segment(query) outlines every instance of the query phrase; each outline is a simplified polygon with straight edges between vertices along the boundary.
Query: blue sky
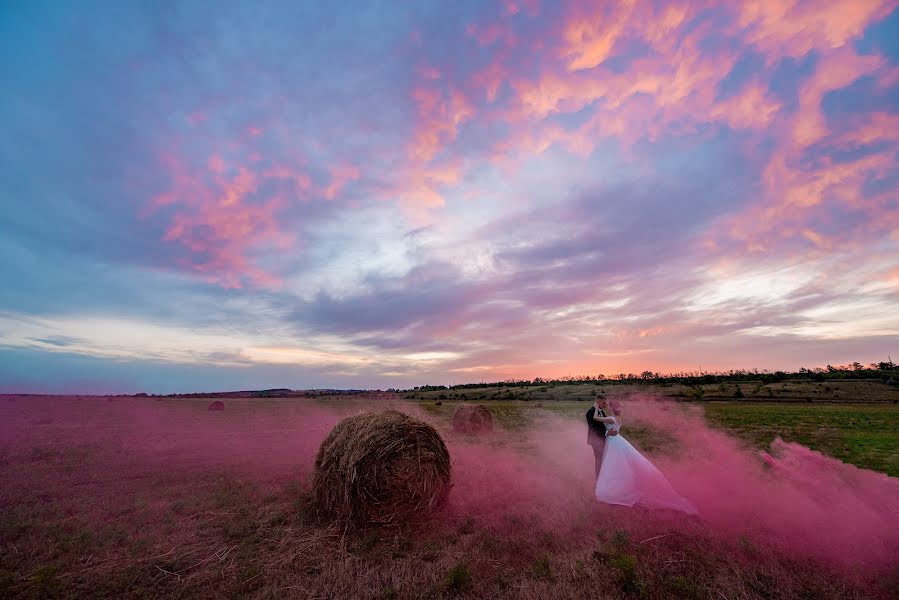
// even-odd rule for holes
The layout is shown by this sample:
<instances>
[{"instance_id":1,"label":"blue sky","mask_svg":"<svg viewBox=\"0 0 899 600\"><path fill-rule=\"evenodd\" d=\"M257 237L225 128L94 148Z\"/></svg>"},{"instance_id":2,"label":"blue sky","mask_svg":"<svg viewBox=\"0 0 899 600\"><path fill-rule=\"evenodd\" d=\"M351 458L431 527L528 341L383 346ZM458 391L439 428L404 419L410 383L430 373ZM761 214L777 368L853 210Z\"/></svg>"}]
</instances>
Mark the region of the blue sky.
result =
<instances>
[{"instance_id":1,"label":"blue sky","mask_svg":"<svg viewBox=\"0 0 899 600\"><path fill-rule=\"evenodd\" d=\"M891 2L636 2L631 5L507 0L494 3L266 3L172 2L85 3L11 2L0 8L0 129L0 391L162 392L271 387L388 387L540 376L752 367L784 369L899 355L899 200L896 193L899 128L899 12Z\"/></svg>"}]
</instances>

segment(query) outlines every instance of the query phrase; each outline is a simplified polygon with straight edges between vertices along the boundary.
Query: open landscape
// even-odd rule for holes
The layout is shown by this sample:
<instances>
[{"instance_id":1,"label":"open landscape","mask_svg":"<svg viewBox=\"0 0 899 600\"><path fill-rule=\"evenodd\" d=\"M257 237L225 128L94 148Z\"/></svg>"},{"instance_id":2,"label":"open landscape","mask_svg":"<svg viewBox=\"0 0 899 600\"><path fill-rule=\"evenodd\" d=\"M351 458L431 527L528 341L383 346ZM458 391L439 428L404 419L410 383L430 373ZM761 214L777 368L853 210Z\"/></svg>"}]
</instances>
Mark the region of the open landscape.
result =
<instances>
[{"instance_id":1,"label":"open landscape","mask_svg":"<svg viewBox=\"0 0 899 600\"><path fill-rule=\"evenodd\" d=\"M355 2L170 0L0 0L0 538L0 598L412 600L452 599L899 600L899 303L899 0L363 0Z\"/></svg>"},{"instance_id":2,"label":"open landscape","mask_svg":"<svg viewBox=\"0 0 899 600\"><path fill-rule=\"evenodd\" d=\"M700 507L700 518L597 504L592 495L592 463L583 419L593 386L568 386L507 390L454 390L260 399L222 398L224 411L207 410L212 398L4 396L0 405L0 595L7 597L220 597L225 596L323 598L543 597L728 598L890 598L897 593L899 482L895 477L899 431L899 392L882 384L846 382L819 396L816 385L801 387L809 401L788 403L724 400L684 401L673 388L605 384L604 393L621 399L627 420L622 433L658 464L675 486ZM393 407L431 423L445 440L451 456L453 485L446 505L430 517L386 527L357 527L316 518L309 505L309 481L319 443L343 416ZM454 434L450 420L458 404L480 401L493 413L493 433Z\"/></svg>"}]
</instances>

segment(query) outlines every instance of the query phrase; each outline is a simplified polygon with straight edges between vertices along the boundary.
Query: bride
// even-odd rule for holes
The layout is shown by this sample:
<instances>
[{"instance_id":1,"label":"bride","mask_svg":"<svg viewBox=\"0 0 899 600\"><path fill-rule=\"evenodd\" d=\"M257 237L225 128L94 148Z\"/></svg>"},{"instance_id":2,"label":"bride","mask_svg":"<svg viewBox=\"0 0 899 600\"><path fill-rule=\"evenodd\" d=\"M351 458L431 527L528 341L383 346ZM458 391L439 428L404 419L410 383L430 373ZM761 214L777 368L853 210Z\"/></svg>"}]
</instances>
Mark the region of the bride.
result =
<instances>
[{"instance_id":1,"label":"bride","mask_svg":"<svg viewBox=\"0 0 899 600\"><path fill-rule=\"evenodd\" d=\"M599 476L596 483L595 494L598 500L605 503L632 506L638 505L649 509L671 509L693 515L698 514L696 507L688 500L678 494L658 469L637 450L622 435L607 435ZM620 404L603 400L604 414L614 414L614 416L602 416L601 412L593 416L595 420L604 423L607 431L614 430L618 432L621 426L621 413Z\"/></svg>"}]
</instances>

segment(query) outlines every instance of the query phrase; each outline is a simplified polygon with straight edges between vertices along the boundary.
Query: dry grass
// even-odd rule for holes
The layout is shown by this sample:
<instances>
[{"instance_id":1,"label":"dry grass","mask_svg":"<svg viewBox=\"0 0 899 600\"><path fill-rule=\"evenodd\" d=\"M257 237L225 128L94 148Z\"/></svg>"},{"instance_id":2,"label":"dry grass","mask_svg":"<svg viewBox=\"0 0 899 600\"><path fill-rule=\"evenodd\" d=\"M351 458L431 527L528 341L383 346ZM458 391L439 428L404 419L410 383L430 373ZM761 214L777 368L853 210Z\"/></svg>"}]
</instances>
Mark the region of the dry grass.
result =
<instances>
[{"instance_id":1,"label":"dry grass","mask_svg":"<svg viewBox=\"0 0 899 600\"><path fill-rule=\"evenodd\" d=\"M74 434L82 426L13 404L0 406L0 417L28 427L0 440L0 598L90 597L95 598L493 598L683 598L736 600L750 598L890 598L899 592L897 573L876 579L865 573L845 574L738 539L723 539L712 534L700 523L649 519L639 511L584 503L569 529L550 528L540 514L511 514L499 523L454 510L453 503L421 525L353 529L312 519L311 465L301 460L249 465L237 454L194 455L157 450L150 454L130 451L132 439L123 402L85 406L85 415L111 434L86 441ZM228 439L262 432L240 405L214 416L206 412L206 402L197 401L194 411L227 427ZM283 416L293 404L282 403L257 407ZM287 441L299 433L267 430L267 438ZM166 411L186 411L192 405L173 403Z\"/></svg>"}]
</instances>

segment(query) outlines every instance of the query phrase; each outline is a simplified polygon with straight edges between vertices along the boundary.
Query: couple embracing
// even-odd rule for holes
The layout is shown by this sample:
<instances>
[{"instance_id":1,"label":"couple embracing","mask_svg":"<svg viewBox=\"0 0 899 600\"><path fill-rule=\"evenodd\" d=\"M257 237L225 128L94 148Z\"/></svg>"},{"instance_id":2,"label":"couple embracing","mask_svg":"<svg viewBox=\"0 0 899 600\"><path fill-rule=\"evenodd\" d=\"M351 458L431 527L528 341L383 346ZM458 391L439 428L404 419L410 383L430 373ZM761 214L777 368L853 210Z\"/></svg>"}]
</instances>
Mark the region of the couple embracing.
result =
<instances>
[{"instance_id":1,"label":"couple embracing","mask_svg":"<svg viewBox=\"0 0 899 600\"><path fill-rule=\"evenodd\" d=\"M588 441L594 452L596 478L595 495L598 500L605 503L629 506L640 506L652 509L670 509L697 515L696 507L676 492L661 472L620 434L622 419L621 405L617 402L609 402L603 394L598 394L593 405L586 413L588 428Z\"/></svg>"}]
</instances>

